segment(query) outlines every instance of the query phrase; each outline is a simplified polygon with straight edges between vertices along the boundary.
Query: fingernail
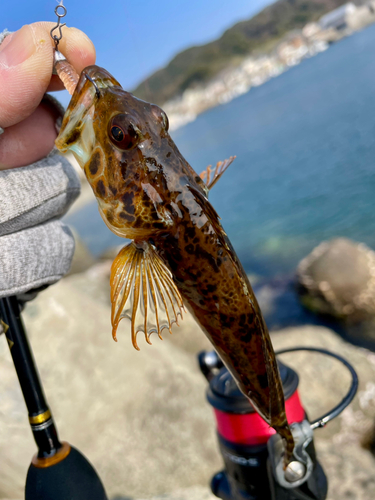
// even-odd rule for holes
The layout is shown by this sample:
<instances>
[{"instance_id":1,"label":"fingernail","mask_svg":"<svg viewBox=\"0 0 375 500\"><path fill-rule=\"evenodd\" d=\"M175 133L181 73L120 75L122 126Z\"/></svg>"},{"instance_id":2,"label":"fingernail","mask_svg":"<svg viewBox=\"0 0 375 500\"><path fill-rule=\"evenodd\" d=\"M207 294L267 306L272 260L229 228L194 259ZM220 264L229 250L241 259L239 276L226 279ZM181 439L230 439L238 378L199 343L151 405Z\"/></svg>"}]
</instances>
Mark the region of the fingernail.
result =
<instances>
[{"instance_id":1,"label":"fingernail","mask_svg":"<svg viewBox=\"0 0 375 500\"><path fill-rule=\"evenodd\" d=\"M22 63L35 53L36 47L34 40L33 34L29 26L24 26L15 33L11 35L11 39L5 47L0 52L0 66L8 68L16 66Z\"/></svg>"}]
</instances>

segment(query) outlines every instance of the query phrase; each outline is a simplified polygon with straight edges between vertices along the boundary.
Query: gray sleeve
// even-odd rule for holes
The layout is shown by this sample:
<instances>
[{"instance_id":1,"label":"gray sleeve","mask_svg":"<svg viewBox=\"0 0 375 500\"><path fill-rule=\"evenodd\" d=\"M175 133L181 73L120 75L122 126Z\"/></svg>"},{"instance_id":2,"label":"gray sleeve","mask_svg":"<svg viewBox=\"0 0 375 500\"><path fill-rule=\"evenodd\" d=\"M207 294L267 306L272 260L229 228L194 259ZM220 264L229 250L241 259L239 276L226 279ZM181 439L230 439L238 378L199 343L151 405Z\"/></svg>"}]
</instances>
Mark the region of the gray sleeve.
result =
<instances>
[{"instance_id":1,"label":"gray sleeve","mask_svg":"<svg viewBox=\"0 0 375 500\"><path fill-rule=\"evenodd\" d=\"M0 238L0 297L19 294L46 284L51 284L57 281L69 271L72 256L74 252L74 239L70 230L67 226L56 220Z\"/></svg>"},{"instance_id":2,"label":"gray sleeve","mask_svg":"<svg viewBox=\"0 0 375 500\"><path fill-rule=\"evenodd\" d=\"M0 297L23 293L31 289L55 282L68 272L74 251L74 240L69 228L58 220L68 209L72 202L78 197L80 190L80 182L76 173L68 161L56 153L52 154L30 166L0 171Z\"/></svg>"},{"instance_id":3,"label":"gray sleeve","mask_svg":"<svg viewBox=\"0 0 375 500\"><path fill-rule=\"evenodd\" d=\"M0 237L12 233L43 223L52 218L60 217L65 214L69 207L78 196L80 192L80 182L76 173L68 161L57 153L53 153L47 157L27 167L14 168L0 171Z\"/></svg>"}]
</instances>

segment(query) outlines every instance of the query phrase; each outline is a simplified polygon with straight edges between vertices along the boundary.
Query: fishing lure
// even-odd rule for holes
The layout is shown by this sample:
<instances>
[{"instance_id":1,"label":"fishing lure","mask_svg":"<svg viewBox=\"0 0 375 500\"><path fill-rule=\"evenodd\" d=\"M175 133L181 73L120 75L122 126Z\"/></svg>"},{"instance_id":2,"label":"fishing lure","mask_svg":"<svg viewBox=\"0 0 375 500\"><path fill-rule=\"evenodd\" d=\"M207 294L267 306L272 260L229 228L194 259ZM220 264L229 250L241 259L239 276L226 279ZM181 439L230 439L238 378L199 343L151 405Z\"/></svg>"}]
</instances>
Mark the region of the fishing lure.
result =
<instances>
[{"instance_id":1,"label":"fishing lure","mask_svg":"<svg viewBox=\"0 0 375 500\"><path fill-rule=\"evenodd\" d=\"M133 240L115 258L111 271L112 333L115 340L120 321L124 318L130 319L133 346L138 349L137 334L143 331L147 343L151 344L150 335L155 332L160 338L163 328L170 330L183 314L184 306L191 312L231 373L242 391L265 421L283 437L286 445L285 465L292 459L294 441L286 418L282 386L275 356L268 331L248 278L220 222L220 218L208 200L209 191L235 158L219 163L213 173L209 167L200 177L182 156L168 133L168 119L162 108L138 99L124 90L116 79L104 69L97 66L91 66L84 69L76 85L69 85L73 94L55 144L62 153L72 152L85 173L97 199L101 216L109 229L119 236ZM55 66L62 79L67 75L70 83L76 78L66 62L57 53Z\"/></svg>"}]
</instances>

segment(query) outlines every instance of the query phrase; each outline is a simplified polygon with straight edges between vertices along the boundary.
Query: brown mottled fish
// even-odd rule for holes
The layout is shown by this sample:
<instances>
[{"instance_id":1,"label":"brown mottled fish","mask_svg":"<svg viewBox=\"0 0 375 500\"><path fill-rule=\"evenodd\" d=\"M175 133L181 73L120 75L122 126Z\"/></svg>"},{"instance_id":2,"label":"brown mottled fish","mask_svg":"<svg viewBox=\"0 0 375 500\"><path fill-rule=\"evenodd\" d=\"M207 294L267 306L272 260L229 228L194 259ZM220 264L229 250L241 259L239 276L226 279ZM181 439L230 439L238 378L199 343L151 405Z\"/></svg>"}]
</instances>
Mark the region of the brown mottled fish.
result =
<instances>
[{"instance_id":1,"label":"brown mottled fish","mask_svg":"<svg viewBox=\"0 0 375 500\"><path fill-rule=\"evenodd\" d=\"M63 121L56 145L61 152L71 151L83 169L98 201L100 213L108 227L116 234L133 241L122 249L114 261L111 274L112 323L114 339L120 321L124 317L130 319L133 345L137 349L137 332L143 332L148 343L153 332L161 336L162 329L171 327L182 316L183 304L191 312L217 351L243 392L263 419L286 440L285 464L291 459L294 445L293 438L286 419L283 391L275 356L266 325L246 274L220 222L219 217L207 198L210 189L233 160L220 163L210 180L210 168L206 173L206 184L185 160L169 135L167 115L157 106L140 100L122 89L119 83L105 70L96 66L90 66L83 71Z\"/></svg>"}]
</instances>

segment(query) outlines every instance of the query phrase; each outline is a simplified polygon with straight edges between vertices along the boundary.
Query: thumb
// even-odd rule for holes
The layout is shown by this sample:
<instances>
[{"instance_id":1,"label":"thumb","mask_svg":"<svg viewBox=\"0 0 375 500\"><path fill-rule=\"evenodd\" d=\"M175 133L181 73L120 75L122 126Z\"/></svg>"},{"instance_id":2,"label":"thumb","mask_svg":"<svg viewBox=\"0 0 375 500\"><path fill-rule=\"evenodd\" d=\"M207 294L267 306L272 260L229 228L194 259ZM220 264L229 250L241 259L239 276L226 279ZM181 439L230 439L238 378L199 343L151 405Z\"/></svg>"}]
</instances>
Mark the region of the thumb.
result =
<instances>
[{"instance_id":1,"label":"thumb","mask_svg":"<svg viewBox=\"0 0 375 500\"><path fill-rule=\"evenodd\" d=\"M31 25L27 25L6 38L1 47L0 56L0 125L4 128L19 122L31 114L39 103L48 85L52 71L52 48L50 43L46 43L44 39L37 38L35 31Z\"/></svg>"},{"instance_id":2,"label":"thumb","mask_svg":"<svg viewBox=\"0 0 375 500\"><path fill-rule=\"evenodd\" d=\"M30 25L26 25L16 32L6 37L0 47L0 126L5 128L20 122L29 116L39 104L51 80L53 65L53 42L49 32L53 23L35 23ZM70 62L81 71L84 66L93 63L95 59L95 52L91 41L79 30L63 27L63 37L60 50L71 58Z\"/></svg>"}]
</instances>

